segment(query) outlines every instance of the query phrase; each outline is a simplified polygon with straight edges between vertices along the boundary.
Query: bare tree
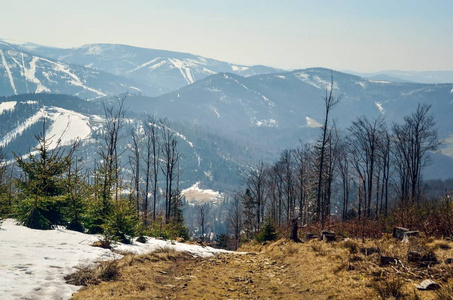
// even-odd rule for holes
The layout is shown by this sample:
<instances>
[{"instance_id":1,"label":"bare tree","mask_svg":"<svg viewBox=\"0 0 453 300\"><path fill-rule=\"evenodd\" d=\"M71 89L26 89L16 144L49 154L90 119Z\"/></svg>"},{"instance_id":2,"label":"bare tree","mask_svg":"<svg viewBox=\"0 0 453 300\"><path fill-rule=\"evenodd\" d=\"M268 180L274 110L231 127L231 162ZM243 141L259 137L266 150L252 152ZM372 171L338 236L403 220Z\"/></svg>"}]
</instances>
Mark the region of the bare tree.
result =
<instances>
[{"instance_id":1,"label":"bare tree","mask_svg":"<svg viewBox=\"0 0 453 300\"><path fill-rule=\"evenodd\" d=\"M123 126L124 112L124 102L127 97L127 94L117 98L117 107L111 106L109 107L103 102L105 121L103 129L99 154L102 159L100 165L101 169L102 187L101 193L102 203L102 211L104 215L108 214L109 208L109 202L111 198L112 187L115 191L116 199L118 199L119 173L119 161L118 144L120 137L120 130Z\"/></svg>"},{"instance_id":2,"label":"bare tree","mask_svg":"<svg viewBox=\"0 0 453 300\"><path fill-rule=\"evenodd\" d=\"M378 157L378 151L384 131L384 120L381 116L370 122L367 117L363 116L354 121L349 129L352 136L351 145L354 154L355 166L361 180L365 197L364 201L365 217L370 219L371 215L371 207L374 189L374 180L376 176Z\"/></svg>"},{"instance_id":3,"label":"bare tree","mask_svg":"<svg viewBox=\"0 0 453 300\"><path fill-rule=\"evenodd\" d=\"M246 172L245 177L245 183L247 188L250 192L254 205L255 203L256 230L259 231L261 225L264 219L265 200L265 196L266 178L267 174L265 164L261 161L255 168L251 168Z\"/></svg>"},{"instance_id":4,"label":"bare tree","mask_svg":"<svg viewBox=\"0 0 453 300\"><path fill-rule=\"evenodd\" d=\"M162 145L161 150L163 164L161 167L162 172L165 177L165 219L167 224L170 220L172 216L172 212L175 217L178 213L177 209L177 202L173 203L179 197L174 197L173 184L177 177L177 168L180 157L180 153L177 149L177 140L175 136L174 131L170 129L168 122L169 121L163 120L160 125L162 141Z\"/></svg>"},{"instance_id":5,"label":"bare tree","mask_svg":"<svg viewBox=\"0 0 453 300\"><path fill-rule=\"evenodd\" d=\"M133 180L135 195L134 199L136 203L136 210L138 215L142 209L140 207L140 166L141 158L140 152L141 147L140 142L142 138L139 128L132 128L130 132L131 138L131 142L130 149L133 155L129 156L129 161L131 168L133 176L132 178ZM145 214L144 218L146 218L147 210L147 203L145 203L145 209L144 207Z\"/></svg>"},{"instance_id":6,"label":"bare tree","mask_svg":"<svg viewBox=\"0 0 453 300\"><path fill-rule=\"evenodd\" d=\"M159 157L160 155L160 150L159 127L157 119L153 116L148 116L147 120L144 127L145 133L145 147L144 151L145 173L145 188L144 195L145 217L145 221L147 222L148 215L149 199L149 194L151 190L153 196L152 211L152 219L155 220L156 218L156 210L158 191L158 177L160 165Z\"/></svg>"},{"instance_id":7,"label":"bare tree","mask_svg":"<svg viewBox=\"0 0 453 300\"><path fill-rule=\"evenodd\" d=\"M329 133L329 128L328 124L329 120L329 115L333 107L339 103L340 99L333 96L334 87L333 74L331 74L331 81L330 86L326 87L326 94L323 98L325 106L325 116L324 123L322 127L322 137L320 141L319 152L318 177L317 195L316 210L316 215L319 221L321 220L323 215L325 214L323 206L321 202L322 198L323 180L325 164L326 154L326 149L328 141ZM324 228L324 221L326 220L322 220L322 228Z\"/></svg>"},{"instance_id":8,"label":"bare tree","mask_svg":"<svg viewBox=\"0 0 453 300\"><path fill-rule=\"evenodd\" d=\"M199 213L199 225L201 229L201 240L204 241L205 239L205 226L207 210L208 210L209 206L205 203L201 205L198 205Z\"/></svg>"},{"instance_id":9,"label":"bare tree","mask_svg":"<svg viewBox=\"0 0 453 300\"><path fill-rule=\"evenodd\" d=\"M234 237L234 247L236 250L239 246L240 236L242 228L242 207L240 199L240 195L235 195L229 211L228 218L228 224L230 229L233 233Z\"/></svg>"},{"instance_id":10,"label":"bare tree","mask_svg":"<svg viewBox=\"0 0 453 300\"><path fill-rule=\"evenodd\" d=\"M440 144L437 135L434 118L430 113L431 105L419 104L416 111L410 115L405 117L403 125L393 124L394 146L394 156L396 160L400 177L400 192L402 201L407 203L416 201L418 203L420 199L421 190L420 188L422 168L427 164L427 152L437 150Z\"/></svg>"}]
</instances>

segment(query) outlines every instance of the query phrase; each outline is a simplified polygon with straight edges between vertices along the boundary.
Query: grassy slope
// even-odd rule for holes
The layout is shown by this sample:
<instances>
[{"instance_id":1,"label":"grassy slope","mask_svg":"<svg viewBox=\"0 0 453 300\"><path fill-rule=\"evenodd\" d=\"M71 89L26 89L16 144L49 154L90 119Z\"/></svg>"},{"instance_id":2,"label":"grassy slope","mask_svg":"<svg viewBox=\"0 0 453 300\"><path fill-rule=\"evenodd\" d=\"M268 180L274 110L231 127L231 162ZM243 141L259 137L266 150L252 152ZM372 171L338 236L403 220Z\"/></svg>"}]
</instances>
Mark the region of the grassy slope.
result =
<instances>
[{"instance_id":1,"label":"grassy slope","mask_svg":"<svg viewBox=\"0 0 453 300\"><path fill-rule=\"evenodd\" d=\"M402 243L387 237L377 241L368 241L364 244L358 241L338 242L328 244L314 240L301 244L282 240L265 245L248 245L242 248L249 254L225 254L210 258L194 258L186 254L167 251L140 256L127 256L119 262L119 276L113 281L89 286L74 295L74 299L305 299L379 299L378 289L383 290L386 284L396 284L404 299L439 299L434 291L416 291L414 284L430 278L441 284L445 290L453 275L451 266L444 263L445 258L453 257L453 243L445 241L441 242L418 239L409 243ZM441 263L428 268L408 263L406 259L407 250L432 249ZM379 266L380 257L378 253L370 254L373 249L381 249L381 255L388 255L399 259L399 263L386 266ZM369 250L362 253L361 248Z\"/></svg>"}]
</instances>

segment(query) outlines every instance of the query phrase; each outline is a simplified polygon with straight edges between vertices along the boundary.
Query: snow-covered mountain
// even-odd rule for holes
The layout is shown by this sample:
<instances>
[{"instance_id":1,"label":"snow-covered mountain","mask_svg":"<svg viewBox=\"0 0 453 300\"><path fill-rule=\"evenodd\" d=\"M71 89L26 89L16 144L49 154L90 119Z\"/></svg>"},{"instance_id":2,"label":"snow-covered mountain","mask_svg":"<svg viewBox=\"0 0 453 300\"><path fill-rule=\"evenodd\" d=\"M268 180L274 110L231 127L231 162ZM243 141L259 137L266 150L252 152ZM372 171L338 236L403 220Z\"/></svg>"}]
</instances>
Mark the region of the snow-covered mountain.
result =
<instances>
[{"instance_id":1,"label":"snow-covered mountain","mask_svg":"<svg viewBox=\"0 0 453 300\"><path fill-rule=\"evenodd\" d=\"M144 111L167 117L171 120L177 120L208 127L212 130L230 138L240 138L248 143L275 153L285 148L296 146L300 141L312 141L318 137L319 129L324 117L323 97L333 74L334 82L334 95L342 100L332 111L332 118L340 128L345 129L358 117L364 115L373 118L384 115L389 126L394 122L401 122L403 117L414 112L419 103L432 104L431 113L435 116L440 138L447 139L442 152L451 158L440 157L437 173L443 176L452 176L447 169L440 170L447 160L453 161L451 157L453 146L453 84L391 83L393 82L370 80L348 74L320 68L314 68L289 72L244 77L229 73L216 74L175 91L155 98L139 97L129 97L127 104L131 110Z\"/></svg>"},{"instance_id":2,"label":"snow-covered mountain","mask_svg":"<svg viewBox=\"0 0 453 300\"><path fill-rule=\"evenodd\" d=\"M157 91L153 86L98 70L81 66L66 63L37 54L26 49L28 47L35 47L27 44L23 45L17 45L8 43L0 40L0 96L6 96L27 93L56 93L76 95L83 98L92 99L100 98L114 95L128 91L146 94L153 94Z\"/></svg>"},{"instance_id":3,"label":"snow-covered mountain","mask_svg":"<svg viewBox=\"0 0 453 300\"><path fill-rule=\"evenodd\" d=\"M264 66L250 66L238 65L191 54L171 51L142 48L124 45L112 44L92 44L77 48L63 49L32 45L26 47L38 54L71 64L75 64L121 76L146 83L158 87L155 95L170 92L211 75L223 72L228 72L243 76L249 76L268 73L273 73L280 70ZM148 93L144 95L154 95Z\"/></svg>"},{"instance_id":4,"label":"snow-covered mountain","mask_svg":"<svg viewBox=\"0 0 453 300\"><path fill-rule=\"evenodd\" d=\"M287 128L302 128L319 127L324 117L323 97L333 75L334 82L334 95L342 100L333 111L333 116L341 127L349 126L351 121L362 115L374 117L384 114L389 122L398 121L404 116L414 111L418 103L426 103L431 105L441 131L446 133L453 131L451 116L453 112L453 84L433 84L399 83L371 80L348 74L320 68L314 68L282 73L267 74L245 77L229 73L216 74L173 92L155 98L131 97L128 103L132 109L149 111L167 117L230 130L241 130L250 127Z\"/></svg>"}]
</instances>

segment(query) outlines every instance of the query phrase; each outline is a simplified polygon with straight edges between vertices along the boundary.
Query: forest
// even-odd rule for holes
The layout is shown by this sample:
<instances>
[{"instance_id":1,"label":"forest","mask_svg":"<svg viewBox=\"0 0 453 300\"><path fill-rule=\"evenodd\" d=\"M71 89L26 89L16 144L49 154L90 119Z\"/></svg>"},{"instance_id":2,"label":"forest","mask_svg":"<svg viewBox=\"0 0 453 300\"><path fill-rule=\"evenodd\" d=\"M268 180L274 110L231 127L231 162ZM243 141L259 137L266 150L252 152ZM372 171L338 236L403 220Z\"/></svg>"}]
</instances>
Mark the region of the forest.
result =
<instances>
[{"instance_id":1,"label":"forest","mask_svg":"<svg viewBox=\"0 0 453 300\"><path fill-rule=\"evenodd\" d=\"M38 146L27 155L14 154L14 160L8 160L2 151L0 176L0 218L16 218L23 225L37 229L50 229L61 224L69 229L90 233L102 233L106 244L115 241L130 243L133 238L149 236L169 238L197 239L223 248L236 249L243 243L253 239L264 241L284 237L300 238L303 231L335 230L345 236L362 238L379 237L396 226L402 226L434 236L451 236L451 213L452 181L423 181L423 170L429 163L429 154L439 149L441 142L438 138L436 124L429 105L420 104L399 123L387 124L383 115L373 119L364 116L357 118L347 129L341 129L329 118L336 106L341 104L341 97L334 95L333 79L323 98L325 116L317 141L313 143L301 141L298 147L282 151L276 162L260 161L241 170L242 186L226 195L223 203L190 204L181 192L180 184L184 175L179 163L184 155L180 149L178 133L171 128L168 120L148 116L137 127L129 126L124 107L125 95L103 104L104 124L95 137L97 145L94 162L89 165L78 152L81 141L75 141L72 146L61 146L58 137L46 137L46 120L42 120L42 134L35 136Z\"/></svg>"}]
</instances>

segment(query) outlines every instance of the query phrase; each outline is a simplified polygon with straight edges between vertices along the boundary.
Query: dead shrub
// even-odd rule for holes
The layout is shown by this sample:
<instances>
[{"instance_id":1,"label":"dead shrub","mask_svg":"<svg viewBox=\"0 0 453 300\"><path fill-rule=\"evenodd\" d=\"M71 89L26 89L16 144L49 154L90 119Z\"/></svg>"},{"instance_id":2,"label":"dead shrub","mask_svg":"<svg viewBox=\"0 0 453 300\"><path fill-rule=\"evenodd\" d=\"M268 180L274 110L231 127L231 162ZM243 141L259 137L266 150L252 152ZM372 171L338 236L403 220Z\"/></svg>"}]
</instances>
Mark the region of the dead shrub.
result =
<instances>
[{"instance_id":1,"label":"dead shrub","mask_svg":"<svg viewBox=\"0 0 453 300\"><path fill-rule=\"evenodd\" d=\"M312 243L311 246L312 250L318 254L318 255L322 256L326 256L327 254L327 253L325 249L323 244L315 242L316 243Z\"/></svg>"},{"instance_id":2,"label":"dead shrub","mask_svg":"<svg viewBox=\"0 0 453 300\"><path fill-rule=\"evenodd\" d=\"M388 278L387 278L376 281L372 284L373 289L376 291L381 299L386 299L390 298L397 299L401 299L404 295L403 290L404 282L400 277L396 276Z\"/></svg>"},{"instance_id":3,"label":"dead shrub","mask_svg":"<svg viewBox=\"0 0 453 300\"><path fill-rule=\"evenodd\" d=\"M117 260L108 261L99 263L98 265L93 267L91 266L80 267L76 272L65 277L66 282L70 284L87 286L88 285L94 285L98 284L103 281L113 281L119 276L119 268Z\"/></svg>"},{"instance_id":4,"label":"dead shrub","mask_svg":"<svg viewBox=\"0 0 453 300\"><path fill-rule=\"evenodd\" d=\"M358 252L359 247L357 242L353 240L348 240L343 243L343 247L347 249L348 250L350 254L357 254Z\"/></svg>"},{"instance_id":5,"label":"dead shrub","mask_svg":"<svg viewBox=\"0 0 453 300\"><path fill-rule=\"evenodd\" d=\"M92 244L93 247L98 247L111 250L112 249L111 245L111 241L107 239L100 239Z\"/></svg>"},{"instance_id":6,"label":"dead shrub","mask_svg":"<svg viewBox=\"0 0 453 300\"><path fill-rule=\"evenodd\" d=\"M435 291L437 300L453 300L453 285L446 285L444 286L443 286L439 289Z\"/></svg>"}]
</instances>

